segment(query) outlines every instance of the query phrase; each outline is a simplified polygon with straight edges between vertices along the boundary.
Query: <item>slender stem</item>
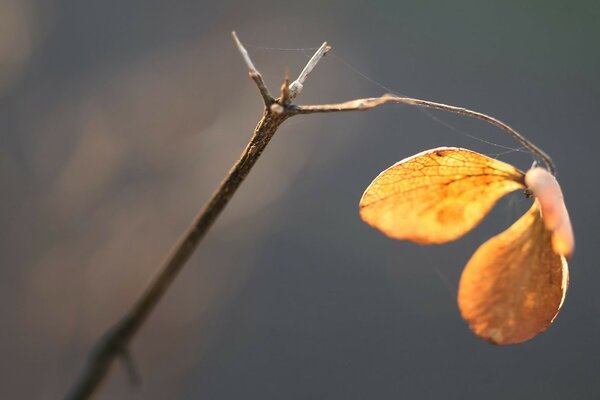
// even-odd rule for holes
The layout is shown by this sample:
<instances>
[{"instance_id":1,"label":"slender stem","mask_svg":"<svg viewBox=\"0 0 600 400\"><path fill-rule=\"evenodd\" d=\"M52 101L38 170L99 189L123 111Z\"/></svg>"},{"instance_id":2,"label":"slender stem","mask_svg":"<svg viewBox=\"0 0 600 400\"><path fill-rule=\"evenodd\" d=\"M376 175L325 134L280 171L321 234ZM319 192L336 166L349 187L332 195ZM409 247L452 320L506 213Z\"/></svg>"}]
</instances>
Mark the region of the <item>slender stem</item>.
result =
<instances>
[{"instance_id":1,"label":"slender stem","mask_svg":"<svg viewBox=\"0 0 600 400\"><path fill-rule=\"evenodd\" d=\"M508 134L542 160L549 171L555 176L556 168L554 163L550 156L533 143L507 124L495 118L483 113L464 108L420 99L387 95L381 97L360 99L336 104L316 105L300 105L294 106L293 111L298 114L306 114L368 110L389 103L397 103L420 107L442 110L459 114L484 121L501 129Z\"/></svg>"},{"instance_id":2,"label":"slender stem","mask_svg":"<svg viewBox=\"0 0 600 400\"><path fill-rule=\"evenodd\" d=\"M290 115L286 114L276 114L267 110L255 129L253 136L240 157L208 202L194 220L186 232L181 236L160 268L158 273L134 305L119 323L112 328L101 340L95 349L86 369L77 384L67 396L67 399L87 399L103 381L115 359L123 355L128 346L130 341L140 328L162 297L176 276L194 251L198 244L223 210L258 159L280 125Z\"/></svg>"}]
</instances>

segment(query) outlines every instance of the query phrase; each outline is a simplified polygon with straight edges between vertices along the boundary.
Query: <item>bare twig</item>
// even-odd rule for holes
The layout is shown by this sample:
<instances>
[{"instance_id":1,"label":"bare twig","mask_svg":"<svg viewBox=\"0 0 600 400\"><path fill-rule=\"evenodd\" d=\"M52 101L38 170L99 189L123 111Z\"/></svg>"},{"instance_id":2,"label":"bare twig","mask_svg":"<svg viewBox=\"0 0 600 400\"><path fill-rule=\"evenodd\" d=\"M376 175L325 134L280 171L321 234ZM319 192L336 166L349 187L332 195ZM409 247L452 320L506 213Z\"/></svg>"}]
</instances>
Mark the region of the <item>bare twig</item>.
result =
<instances>
[{"instance_id":1,"label":"bare twig","mask_svg":"<svg viewBox=\"0 0 600 400\"><path fill-rule=\"evenodd\" d=\"M390 95L385 95L381 97L360 99L335 104L317 105L300 105L294 106L294 112L298 114L331 113L329 112L353 111L368 110L389 103L397 103L414 106L441 110L463 115L484 121L497 127L504 131L541 159L552 174L556 173L556 167L550 156L529 140L517 131L505 123L495 118L483 113L464 108L420 99Z\"/></svg>"},{"instance_id":2,"label":"bare twig","mask_svg":"<svg viewBox=\"0 0 600 400\"><path fill-rule=\"evenodd\" d=\"M255 67L247 51L239 39L235 31L232 31L232 36L237 47L243 59L247 66L249 71L249 75L254 81L258 88L261 95L263 99L264 104L267 108L271 106L275 101L267 87L260 72Z\"/></svg>"},{"instance_id":3,"label":"bare twig","mask_svg":"<svg viewBox=\"0 0 600 400\"><path fill-rule=\"evenodd\" d=\"M158 273L133 306L118 323L105 333L95 346L85 369L67 396L66 399L88 399L103 381L116 358L128 356L127 350L131 340L139 330L196 248L199 243L215 221L246 177L281 124L294 113L287 112L286 104L279 104L270 94L260 74L256 69L248 54L234 32L234 40L249 70L249 74L256 84L263 98L265 105L264 115L258 123L249 142L238 160L204 207L174 246L159 269ZM289 82L284 84L287 92Z\"/></svg>"},{"instance_id":4,"label":"bare twig","mask_svg":"<svg viewBox=\"0 0 600 400\"><path fill-rule=\"evenodd\" d=\"M307 76L330 48L325 42L310 60L296 81L290 85L287 76L282 86L281 97L277 99L273 98L267 88L261 75L256 69L245 48L233 31L233 38L263 99L265 107L264 114L255 129L249 142L239 158L208 202L195 218L190 226L178 240L164 261L153 280L122 319L103 335L92 352L85 369L66 398L71 399L88 399L104 380L117 357L123 357L133 377L137 375L129 358L128 346L212 225L226 206L259 158L273 136L284 121L296 115L349 111L368 110L390 102L444 110L483 120L504 130L542 159L552 173L555 169L549 156L509 126L490 116L463 108L413 98L385 95L381 97L360 99L337 104L317 105L295 105L289 103L301 90Z\"/></svg>"},{"instance_id":5,"label":"bare twig","mask_svg":"<svg viewBox=\"0 0 600 400\"><path fill-rule=\"evenodd\" d=\"M290 88L290 100L292 100L302 91L304 82L308 76L312 71L321 58L325 56L326 54L331 48L325 41L308 62L305 67L302 71L299 76L295 81L291 83Z\"/></svg>"}]
</instances>

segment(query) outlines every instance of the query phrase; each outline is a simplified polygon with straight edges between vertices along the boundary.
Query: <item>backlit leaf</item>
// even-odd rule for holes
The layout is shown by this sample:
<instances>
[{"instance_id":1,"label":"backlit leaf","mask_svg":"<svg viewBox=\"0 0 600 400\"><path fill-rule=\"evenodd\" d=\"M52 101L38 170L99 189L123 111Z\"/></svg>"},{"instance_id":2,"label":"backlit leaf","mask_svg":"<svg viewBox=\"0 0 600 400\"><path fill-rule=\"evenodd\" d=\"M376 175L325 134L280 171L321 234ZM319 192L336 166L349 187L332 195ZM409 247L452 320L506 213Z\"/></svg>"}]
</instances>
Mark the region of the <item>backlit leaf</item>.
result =
<instances>
[{"instance_id":1,"label":"backlit leaf","mask_svg":"<svg viewBox=\"0 0 600 400\"><path fill-rule=\"evenodd\" d=\"M510 165L469 150L458 148L443 147L429 150L403 160L382 172L365 191L360 202L360 214L364 221L393 238L409 240L424 244L441 243L457 239L475 227L501 197L511 192L524 187L524 174Z\"/></svg>"},{"instance_id":2,"label":"backlit leaf","mask_svg":"<svg viewBox=\"0 0 600 400\"><path fill-rule=\"evenodd\" d=\"M555 318L564 300L568 284L568 266L565 258L555 253L552 244L552 234L546 228L540 214L537 200L529 211L509 228L480 246L468 263L461 276L458 295L458 303L463 317L469 324L474 333L484 339L497 344L507 344L518 343L528 340L546 329Z\"/></svg>"}]
</instances>

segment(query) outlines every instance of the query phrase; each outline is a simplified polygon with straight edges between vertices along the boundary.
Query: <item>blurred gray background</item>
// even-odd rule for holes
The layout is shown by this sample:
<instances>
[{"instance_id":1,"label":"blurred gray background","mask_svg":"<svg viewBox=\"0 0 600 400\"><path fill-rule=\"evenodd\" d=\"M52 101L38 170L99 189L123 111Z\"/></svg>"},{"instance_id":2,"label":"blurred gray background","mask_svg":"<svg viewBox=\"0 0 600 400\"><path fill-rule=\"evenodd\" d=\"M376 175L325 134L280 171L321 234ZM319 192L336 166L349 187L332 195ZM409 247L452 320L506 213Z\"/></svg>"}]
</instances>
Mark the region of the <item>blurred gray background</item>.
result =
<instances>
[{"instance_id":1,"label":"blurred gray background","mask_svg":"<svg viewBox=\"0 0 600 400\"><path fill-rule=\"evenodd\" d=\"M92 343L136 298L170 247L237 158L259 118L262 103L229 36L235 28L273 91L277 91L287 66L294 77L314 50L325 40L335 46L307 82L298 103L322 103L383 94L389 90L484 111L513 125L554 157L576 233L577 249L571 261L571 286L562 312L549 331L522 345L495 348L473 336L459 314L454 296L461 270L477 246L515 221L529 203L518 194L502 201L480 227L455 243L430 248L389 239L359 220L357 203L364 189L379 172L400 159L429 148L445 145L468 147L527 169L533 160L527 153L505 150L519 146L496 129L461 117L394 105L365 113L297 117L286 123L131 347L144 382L132 388L121 365L116 367L97 398L104 399L540 399L592 399L600 396L600 270L596 255L599 225L598 198L600 75L600 3L593 1L405 1L255 2L162 1L0 0L0 317L0 399L59 399L77 376Z\"/></svg>"}]
</instances>

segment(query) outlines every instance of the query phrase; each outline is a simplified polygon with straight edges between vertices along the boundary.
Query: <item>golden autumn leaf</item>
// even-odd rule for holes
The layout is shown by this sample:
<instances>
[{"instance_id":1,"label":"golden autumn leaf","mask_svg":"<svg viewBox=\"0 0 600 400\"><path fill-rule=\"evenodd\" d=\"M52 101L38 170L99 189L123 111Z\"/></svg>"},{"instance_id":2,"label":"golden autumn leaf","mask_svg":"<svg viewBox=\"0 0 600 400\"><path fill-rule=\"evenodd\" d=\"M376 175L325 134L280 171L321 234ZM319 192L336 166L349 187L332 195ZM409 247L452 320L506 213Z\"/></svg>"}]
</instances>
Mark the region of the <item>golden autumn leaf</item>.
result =
<instances>
[{"instance_id":1,"label":"golden autumn leaf","mask_svg":"<svg viewBox=\"0 0 600 400\"><path fill-rule=\"evenodd\" d=\"M564 256L554 253L551 242L551 233L545 228L536 202L527 213L506 230L480 246L465 267L460 280L458 295L458 304L463 317L477 336L497 344L508 344L526 341L547 328L555 318L564 300L568 283L568 267Z\"/></svg>"},{"instance_id":2,"label":"golden autumn leaf","mask_svg":"<svg viewBox=\"0 0 600 400\"><path fill-rule=\"evenodd\" d=\"M466 149L445 147L441 147L426 151L400 161L380 174L365 191L360 202L360 214L364 221L393 238L409 240L424 244L437 244L455 240L474 228L483 218L500 198L511 192L524 187L524 174L510 165Z\"/></svg>"},{"instance_id":3,"label":"golden autumn leaf","mask_svg":"<svg viewBox=\"0 0 600 400\"><path fill-rule=\"evenodd\" d=\"M517 189L524 188L537 199L530 210L509 228L480 246L463 271L459 287L458 302L462 315L476 335L495 344L508 344L519 343L530 339L546 329L556 317L565 298L568 282L568 269L566 260L574 250L574 239L569 217L559 184L551 173L541 168L532 168L525 174L510 165L466 149L443 147L426 151L400 161L380 174L365 191L360 202L360 214L364 221L393 238L410 240L422 244L441 243L457 239L475 227L501 197Z\"/></svg>"}]
</instances>

